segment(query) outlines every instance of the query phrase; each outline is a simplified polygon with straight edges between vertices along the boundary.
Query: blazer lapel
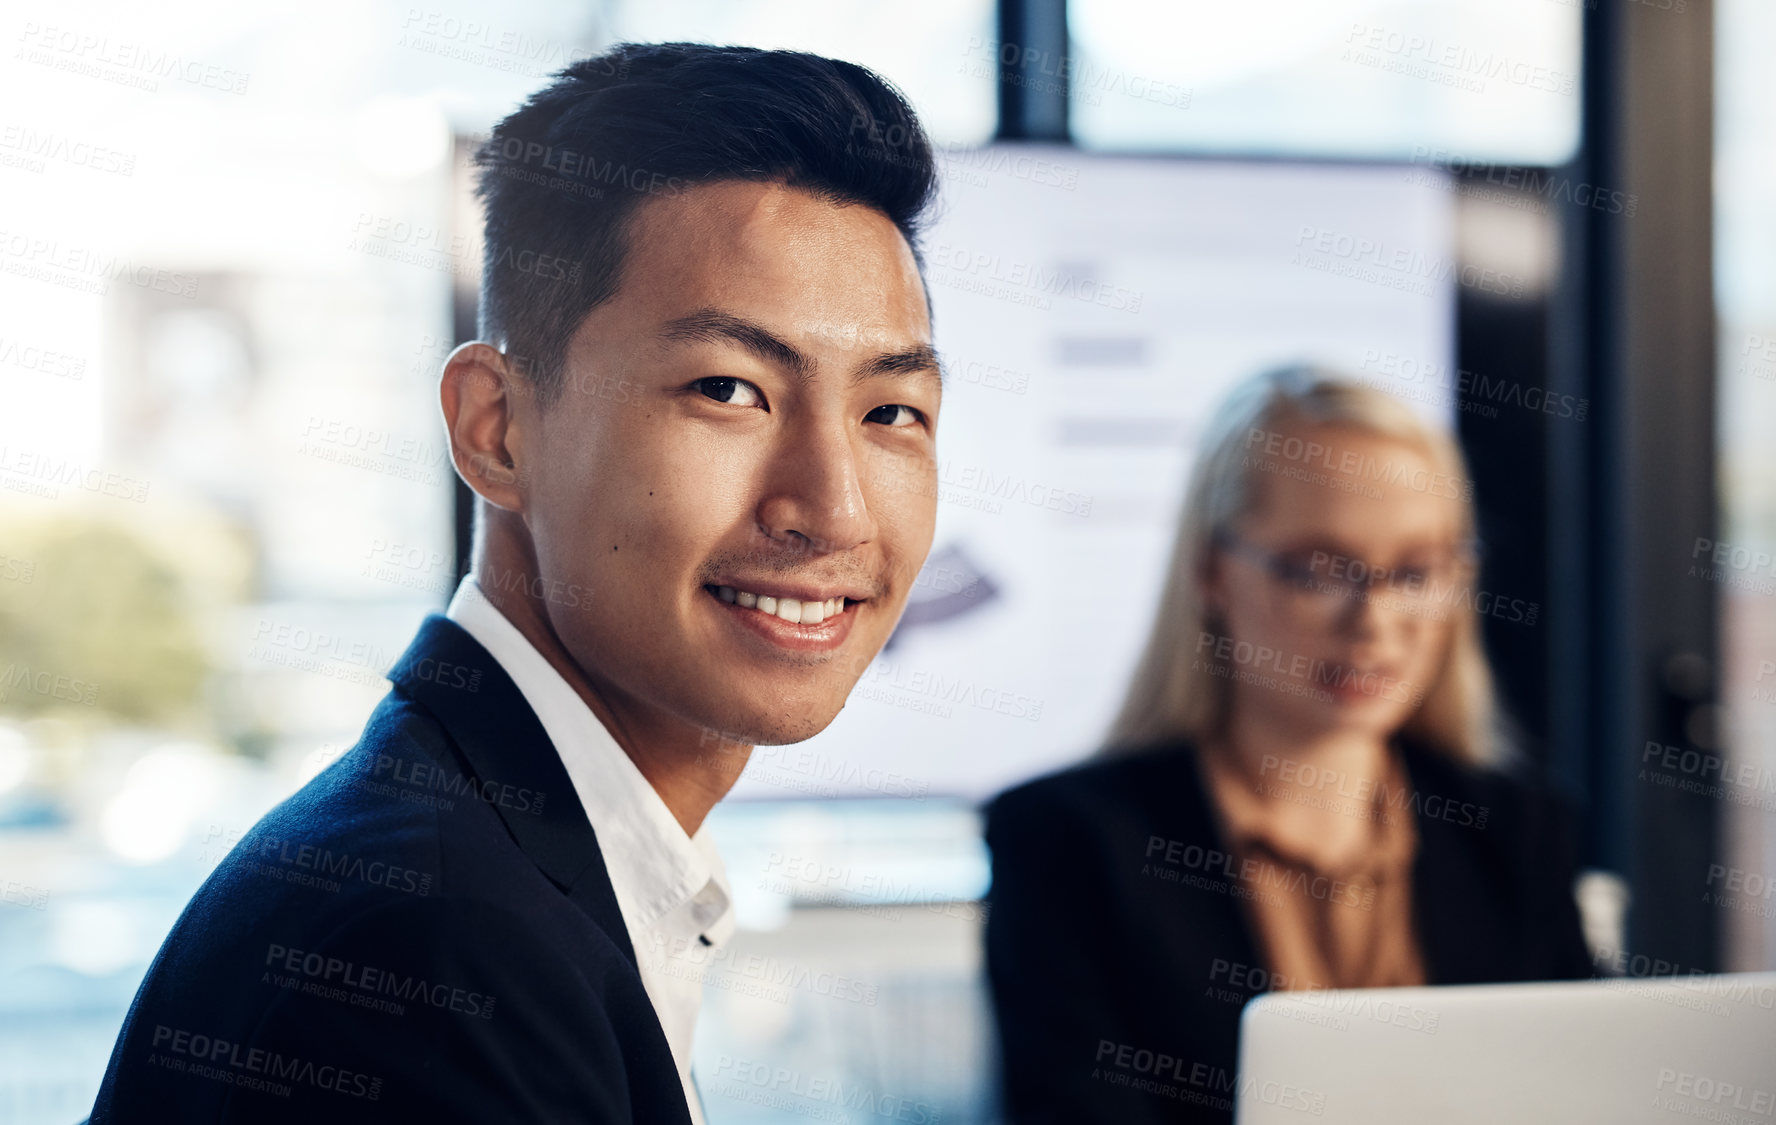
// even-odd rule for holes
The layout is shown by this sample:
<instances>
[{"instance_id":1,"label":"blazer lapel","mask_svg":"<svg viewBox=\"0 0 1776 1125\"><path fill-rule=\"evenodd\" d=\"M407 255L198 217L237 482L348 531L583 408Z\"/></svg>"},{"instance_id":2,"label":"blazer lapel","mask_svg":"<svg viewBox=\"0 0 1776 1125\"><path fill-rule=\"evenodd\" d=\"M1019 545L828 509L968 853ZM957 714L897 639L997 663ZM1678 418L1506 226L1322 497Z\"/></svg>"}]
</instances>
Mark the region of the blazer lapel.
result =
<instances>
[{"instance_id":1,"label":"blazer lapel","mask_svg":"<svg viewBox=\"0 0 1776 1125\"><path fill-rule=\"evenodd\" d=\"M1153 787L1164 794L1164 808L1169 817L1168 830L1174 838L1199 845L1205 851L1228 855L1231 849L1203 777L1198 748L1188 743L1166 757L1166 768L1170 773L1169 783ZM1197 892L1198 905L1189 920L1190 937L1206 955L1206 964L1218 957L1236 965L1259 966L1265 963L1259 954L1255 928L1248 903L1231 892L1236 884L1229 880L1229 892Z\"/></svg>"},{"instance_id":2,"label":"blazer lapel","mask_svg":"<svg viewBox=\"0 0 1776 1125\"><path fill-rule=\"evenodd\" d=\"M1470 800L1473 794L1456 769L1432 756L1435 752L1409 747L1405 756L1420 844L1413 864L1412 885L1422 949L1430 984L1474 983L1500 979L1502 944L1510 940L1499 922L1499 905L1489 891L1483 852L1490 841L1485 838L1486 829L1451 821L1435 814L1438 809Z\"/></svg>"},{"instance_id":3,"label":"blazer lapel","mask_svg":"<svg viewBox=\"0 0 1776 1125\"><path fill-rule=\"evenodd\" d=\"M462 627L439 613L426 617L415 639L387 675L397 690L432 712L447 729L479 783L539 793L542 807L520 808L517 801L490 802L521 849L565 894L600 926L634 966L637 962L596 838L556 749L518 687L494 657Z\"/></svg>"}]
</instances>

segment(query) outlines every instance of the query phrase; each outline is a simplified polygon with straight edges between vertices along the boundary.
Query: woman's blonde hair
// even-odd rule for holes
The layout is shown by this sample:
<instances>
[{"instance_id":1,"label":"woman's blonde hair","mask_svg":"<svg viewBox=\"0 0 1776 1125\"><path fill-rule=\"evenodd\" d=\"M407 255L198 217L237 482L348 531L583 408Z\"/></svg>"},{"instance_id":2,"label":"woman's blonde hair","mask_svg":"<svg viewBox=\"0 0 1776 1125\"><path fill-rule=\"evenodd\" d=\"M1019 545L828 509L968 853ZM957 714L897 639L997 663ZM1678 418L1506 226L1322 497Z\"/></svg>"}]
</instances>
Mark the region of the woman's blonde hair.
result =
<instances>
[{"instance_id":1,"label":"woman's blonde hair","mask_svg":"<svg viewBox=\"0 0 1776 1125\"><path fill-rule=\"evenodd\" d=\"M1420 420L1404 403L1383 391L1312 366L1293 366L1266 372L1237 386L1212 417L1194 463L1157 617L1120 711L1107 736L1106 754L1125 753L1224 733L1231 706L1231 670L1197 655L1199 636L1220 631L1211 620L1201 589L1215 541L1253 508L1260 495L1257 474L1245 457L1250 434L1297 424L1339 426L1398 440L1420 449L1449 481L1468 480L1462 452L1449 434ZM1473 765L1500 764L1510 753L1490 670L1481 645L1479 612L1471 609L1451 615L1453 631L1444 664L1400 732L1459 761ZM1475 538L1475 514L1464 488L1462 494L1459 537L1466 542Z\"/></svg>"}]
</instances>

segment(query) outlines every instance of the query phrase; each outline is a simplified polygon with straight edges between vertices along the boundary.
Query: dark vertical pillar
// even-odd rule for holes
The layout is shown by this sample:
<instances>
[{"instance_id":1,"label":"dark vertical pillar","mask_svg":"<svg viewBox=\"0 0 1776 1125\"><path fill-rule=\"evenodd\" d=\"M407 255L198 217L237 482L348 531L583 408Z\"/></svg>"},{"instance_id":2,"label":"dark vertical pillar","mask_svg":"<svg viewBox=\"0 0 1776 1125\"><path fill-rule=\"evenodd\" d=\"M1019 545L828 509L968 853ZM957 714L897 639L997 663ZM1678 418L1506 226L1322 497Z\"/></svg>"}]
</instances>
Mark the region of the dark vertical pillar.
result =
<instances>
[{"instance_id":1,"label":"dark vertical pillar","mask_svg":"<svg viewBox=\"0 0 1776 1125\"><path fill-rule=\"evenodd\" d=\"M1500 694L1525 751L1556 778L1570 795L1578 791L1549 759L1559 744L1550 739L1553 655L1551 618L1557 608L1545 538L1548 504L1549 444L1575 423L1523 405L1540 401L1539 391L1549 387L1549 294L1539 291L1515 300L1462 285L1457 294L1456 334L1461 402L1456 426L1476 488L1475 502L1480 536L1485 546L1479 593L1483 638ZM1491 206L1464 201L1459 206Z\"/></svg>"},{"instance_id":2,"label":"dark vertical pillar","mask_svg":"<svg viewBox=\"0 0 1776 1125\"><path fill-rule=\"evenodd\" d=\"M1598 410L1589 457L1588 573L1593 579L1590 643L1591 779L1595 802L1613 812L1596 841L1605 860L1627 872L1632 893L1628 939L1631 949L1692 969L1717 965L1718 911L1705 902L1708 866L1716 856L1720 802L1639 779L1641 752L1647 741L1688 747L1710 738L1697 710L1713 699L1718 659L1717 586L1689 574L1696 538L1716 539L1714 322L1712 276L1713 0L1690 0L1680 10L1647 4L1603 4L1587 11L1587 171L1590 183L1633 197L1632 217L1591 210L1584 230L1589 364Z\"/></svg>"},{"instance_id":3,"label":"dark vertical pillar","mask_svg":"<svg viewBox=\"0 0 1776 1125\"><path fill-rule=\"evenodd\" d=\"M1069 141L1068 93L1070 66L1065 0L1001 0L998 11L999 47L999 127L996 140Z\"/></svg>"}]
</instances>

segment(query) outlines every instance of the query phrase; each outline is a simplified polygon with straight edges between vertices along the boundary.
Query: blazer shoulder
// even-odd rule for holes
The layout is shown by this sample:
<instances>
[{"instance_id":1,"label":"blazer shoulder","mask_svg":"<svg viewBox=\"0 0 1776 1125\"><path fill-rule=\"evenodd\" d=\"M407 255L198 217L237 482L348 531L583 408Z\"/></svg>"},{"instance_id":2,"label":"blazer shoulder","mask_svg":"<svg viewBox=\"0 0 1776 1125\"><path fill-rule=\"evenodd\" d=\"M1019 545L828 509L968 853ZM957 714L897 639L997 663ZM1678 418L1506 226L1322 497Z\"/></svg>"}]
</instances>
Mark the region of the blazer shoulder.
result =
<instances>
[{"instance_id":1,"label":"blazer shoulder","mask_svg":"<svg viewBox=\"0 0 1776 1125\"><path fill-rule=\"evenodd\" d=\"M490 805L478 798L476 781L463 767L442 724L421 704L393 689L377 706L357 743L250 827L232 833L231 848L189 909L233 915L238 904L253 903L258 911L276 914L303 932L338 925L385 904L477 895L522 877L529 869Z\"/></svg>"},{"instance_id":2,"label":"blazer shoulder","mask_svg":"<svg viewBox=\"0 0 1776 1125\"><path fill-rule=\"evenodd\" d=\"M985 811L989 834L1032 822L1051 824L1057 819L1095 823L1115 822L1145 811L1156 803L1175 807L1180 787L1197 787L1193 750L1184 743L1099 756L1011 787L988 802Z\"/></svg>"},{"instance_id":3,"label":"blazer shoulder","mask_svg":"<svg viewBox=\"0 0 1776 1125\"><path fill-rule=\"evenodd\" d=\"M445 722L423 702L394 687L386 694L366 723L358 742L274 810L283 819L300 821L315 830L362 838L417 831L436 836L493 828L498 820L486 787L461 754ZM541 794L505 785L497 796L498 804L515 804L523 811L541 811Z\"/></svg>"},{"instance_id":4,"label":"blazer shoulder","mask_svg":"<svg viewBox=\"0 0 1776 1125\"><path fill-rule=\"evenodd\" d=\"M444 728L419 704L391 690L376 708L355 744L268 813L243 836L242 844L288 839L300 844L358 845L437 855L440 811L458 806L440 791L456 773Z\"/></svg>"},{"instance_id":5,"label":"blazer shoulder","mask_svg":"<svg viewBox=\"0 0 1776 1125\"><path fill-rule=\"evenodd\" d=\"M1408 748L1408 766L1421 823L1432 824L1447 822L1462 829L1465 838L1471 829L1479 829L1476 842L1518 867L1539 868L1550 854L1568 853L1576 825L1576 809L1532 767L1471 766L1425 748Z\"/></svg>"},{"instance_id":6,"label":"blazer shoulder","mask_svg":"<svg viewBox=\"0 0 1776 1125\"><path fill-rule=\"evenodd\" d=\"M1406 748L1408 770L1415 788L1485 805L1505 819L1564 815L1569 809L1569 802L1556 791L1536 767L1526 764L1476 765L1462 762L1424 746L1409 743Z\"/></svg>"}]
</instances>

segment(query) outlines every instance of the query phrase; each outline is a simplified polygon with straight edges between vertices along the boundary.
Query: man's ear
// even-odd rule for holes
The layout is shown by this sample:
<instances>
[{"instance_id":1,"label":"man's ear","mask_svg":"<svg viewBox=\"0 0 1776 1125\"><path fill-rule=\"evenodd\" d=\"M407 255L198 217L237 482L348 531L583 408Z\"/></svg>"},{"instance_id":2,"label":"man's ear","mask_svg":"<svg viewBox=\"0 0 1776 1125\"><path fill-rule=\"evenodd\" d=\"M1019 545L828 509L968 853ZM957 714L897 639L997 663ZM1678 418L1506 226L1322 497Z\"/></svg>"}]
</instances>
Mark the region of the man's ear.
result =
<instances>
[{"instance_id":1,"label":"man's ear","mask_svg":"<svg viewBox=\"0 0 1776 1125\"><path fill-rule=\"evenodd\" d=\"M523 377L498 348L480 340L460 344L446 360L440 386L440 400L454 466L466 484L478 495L499 509L523 511L528 474L524 464L521 425L515 405L528 388L517 384Z\"/></svg>"}]
</instances>

